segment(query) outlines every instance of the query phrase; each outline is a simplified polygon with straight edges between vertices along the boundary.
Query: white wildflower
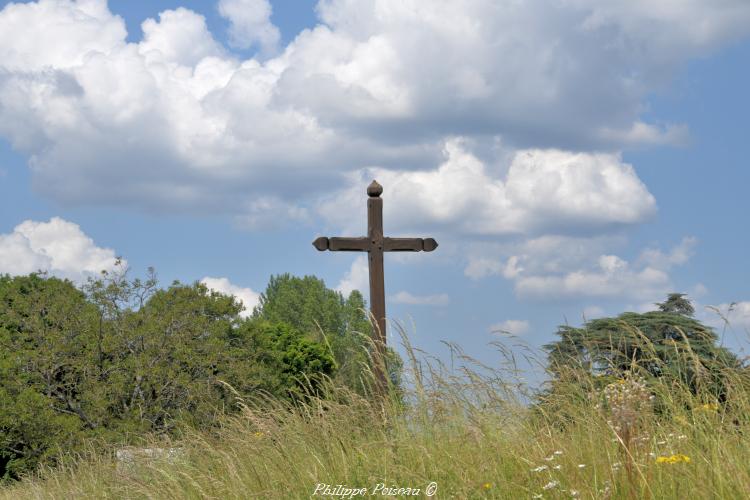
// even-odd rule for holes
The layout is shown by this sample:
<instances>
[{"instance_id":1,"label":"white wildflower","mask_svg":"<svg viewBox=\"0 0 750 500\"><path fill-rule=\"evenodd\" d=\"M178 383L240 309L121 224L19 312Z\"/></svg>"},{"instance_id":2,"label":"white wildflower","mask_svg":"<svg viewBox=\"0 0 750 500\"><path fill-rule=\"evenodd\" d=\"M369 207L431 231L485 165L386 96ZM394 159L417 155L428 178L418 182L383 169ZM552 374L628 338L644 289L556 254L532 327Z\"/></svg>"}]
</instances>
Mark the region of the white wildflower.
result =
<instances>
[{"instance_id":1,"label":"white wildflower","mask_svg":"<svg viewBox=\"0 0 750 500\"><path fill-rule=\"evenodd\" d=\"M554 480L552 481L551 481L544 486L543 485L543 490L548 490L557 487L559 484L559 482Z\"/></svg>"}]
</instances>

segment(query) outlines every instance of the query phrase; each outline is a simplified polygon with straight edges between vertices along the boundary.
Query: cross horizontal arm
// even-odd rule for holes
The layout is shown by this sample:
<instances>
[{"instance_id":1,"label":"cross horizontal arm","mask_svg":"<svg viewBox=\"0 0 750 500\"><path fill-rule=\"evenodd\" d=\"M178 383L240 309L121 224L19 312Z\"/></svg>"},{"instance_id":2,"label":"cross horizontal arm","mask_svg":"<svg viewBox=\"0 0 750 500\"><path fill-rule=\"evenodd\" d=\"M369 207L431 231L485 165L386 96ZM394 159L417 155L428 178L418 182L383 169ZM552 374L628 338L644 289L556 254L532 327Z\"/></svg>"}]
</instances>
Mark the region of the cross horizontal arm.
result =
<instances>
[{"instance_id":1,"label":"cross horizontal arm","mask_svg":"<svg viewBox=\"0 0 750 500\"><path fill-rule=\"evenodd\" d=\"M325 237L318 237L313 243L316 249L323 251L327 250L332 251L369 251L370 247L370 242L368 238L362 237L347 238L345 237L333 237L329 238Z\"/></svg>"},{"instance_id":2,"label":"cross horizontal arm","mask_svg":"<svg viewBox=\"0 0 750 500\"><path fill-rule=\"evenodd\" d=\"M436 249L438 245L434 239L430 238L395 238L385 237L384 240L383 251L411 251L416 252L423 251L430 252Z\"/></svg>"}]
</instances>

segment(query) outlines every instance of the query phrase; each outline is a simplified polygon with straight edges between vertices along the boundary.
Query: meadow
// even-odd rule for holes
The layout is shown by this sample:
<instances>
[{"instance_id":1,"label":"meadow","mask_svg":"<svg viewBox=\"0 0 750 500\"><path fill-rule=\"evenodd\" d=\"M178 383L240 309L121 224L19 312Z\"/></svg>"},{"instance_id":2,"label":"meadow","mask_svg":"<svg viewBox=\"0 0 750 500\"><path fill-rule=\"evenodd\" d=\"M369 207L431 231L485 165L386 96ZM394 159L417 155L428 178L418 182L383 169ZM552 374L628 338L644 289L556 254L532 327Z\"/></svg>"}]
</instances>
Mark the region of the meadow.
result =
<instances>
[{"instance_id":1,"label":"meadow","mask_svg":"<svg viewBox=\"0 0 750 500\"><path fill-rule=\"evenodd\" d=\"M725 373L726 400L667 379L643 380L636 370L616 375L589 375L573 372L560 379L541 405L523 381L512 351L504 343L496 343L498 366L486 367L451 345L453 368L411 347L401 331L407 354L405 392L385 402L330 385L325 398L311 397L290 404L271 399L237 400L242 410L225 418L213 431L187 431L179 441L144 437L142 447L177 448L175 455L140 459L130 463L117 462L112 448L104 452L91 442L88 452L67 458L59 468L42 470L0 490L0 499L80 498L216 499L333 497L354 498L362 496L460 498L562 498L741 499L750 495L750 380L745 369Z\"/></svg>"}]
</instances>

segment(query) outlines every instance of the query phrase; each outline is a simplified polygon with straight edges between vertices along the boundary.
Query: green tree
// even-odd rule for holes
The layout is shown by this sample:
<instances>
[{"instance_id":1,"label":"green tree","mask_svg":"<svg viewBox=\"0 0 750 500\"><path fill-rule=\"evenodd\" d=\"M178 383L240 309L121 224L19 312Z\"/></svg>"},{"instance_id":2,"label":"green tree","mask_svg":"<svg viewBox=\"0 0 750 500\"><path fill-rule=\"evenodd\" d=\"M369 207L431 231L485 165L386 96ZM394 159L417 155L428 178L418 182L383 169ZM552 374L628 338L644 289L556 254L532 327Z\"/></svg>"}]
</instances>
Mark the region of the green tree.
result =
<instances>
[{"instance_id":1,"label":"green tree","mask_svg":"<svg viewBox=\"0 0 750 500\"><path fill-rule=\"evenodd\" d=\"M652 377L673 377L696 391L700 388L712 389L721 393L721 379L725 369L737 369L741 365L736 356L725 348L717 346L717 336L711 328L692 318L693 308L683 294L671 294L664 303L657 304L660 310L644 313L626 312L616 317L595 319L587 322L581 327L559 326L557 334L560 339L543 347L547 351L551 372L559 379L571 370L595 375L619 373L642 370Z\"/></svg>"},{"instance_id":2,"label":"green tree","mask_svg":"<svg viewBox=\"0 0 750 500\"><path fill-rule=\"evenodd\" d=\"M671 293L664 302L654 304L663 312L674 313L686 316L693 316L694 312L694 308L685 294L679 293Z\"/></svg>"},{"instance_id":3,"label":"green tree","mask_svg":"<svg viewBox=\"0 0 750 500\"><path fill-rule=\"evenodd\" d=\"M327 288L324 281L314 276L296 277L289 274L271 276L267 287L260 297L259 304L253 311L253 319L274 322L284 322L313 338L328 343L336 361L338 381L360 392L364 392L370 378L367 374L372 349L371 334L372 329L364 299L360 291L354 290L345 298L340 292ZM386 365L392 385L399 389L401 379L402 361L393 349L387 348Z\"/></svg>"},{"instance_id":4,"label":"green tree","mask_svg":"<svg viewBox=\"0 0 750 500\"><path fill-rule=\"evenodd\" d=\"M96 323L96 308L87 302L85 296L70 282L35 274L14 278L0 275L0 477L15 477L54 454L54 444L72 449L82 433L99 431L103 417L100 394L95 387L99 374L94 369L95 351L92 346Z\"/></svg>"},{"instance_id":5,"label":"green tree","mask_svg":"<svg viewBox=\"0 0 750 500\"><path fill-rule=\"evenodd\" d=\"M73 451L88 437L114 443L139 432L174 433L182 422L202 428L217 424L219 415L236 408L234 392L226 384L246 397L259 392L279 398L303 397L306 389L316 389L323 377L334 375L335 363L325 346L283 322L249 321L240 318L241 305L233 297L207 290L200 282L190 285L175 282L166 289L159 289L153 271L146 280L128 280L123 269L89 281L82 291L68 281L37 275L18 277L0 276L0 477L15 478L40 463L53 464L58 450Z\"/></svg>"},{"instance_id":6,"label":"green tree","mask_svg":"<svg viewBox=\"0 0 750 500\"><path fill-rule=\"evenodd\" d=\"M246 381L234 379L233 384L248 394L261 389L264 393L289 396L294 399L303 397L310 391L316 391L320 386L324 378L332 376L335 372L335 361L325 346L308 338L291 325L281 322L273 323L261 320L247 321L240 327L239 336L246 347L244 351L255 354L254 365L263 369L263 374L256 373L254 378L259 382L252 386L248 386Z\"/></svg>"}]
</instances>

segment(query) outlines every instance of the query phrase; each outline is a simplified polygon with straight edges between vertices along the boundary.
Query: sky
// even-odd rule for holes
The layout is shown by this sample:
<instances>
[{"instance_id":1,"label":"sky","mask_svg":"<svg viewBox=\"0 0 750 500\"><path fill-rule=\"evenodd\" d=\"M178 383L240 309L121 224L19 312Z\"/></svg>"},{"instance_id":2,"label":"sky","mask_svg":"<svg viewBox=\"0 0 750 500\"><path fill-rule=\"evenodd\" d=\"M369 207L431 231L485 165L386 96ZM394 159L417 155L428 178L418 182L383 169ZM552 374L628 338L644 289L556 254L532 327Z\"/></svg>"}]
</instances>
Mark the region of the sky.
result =
<instances>
[{"instance_id":1,"label":"sky","mask_svg":"<svg viewBox=\"0 0 750 500\"><path fill-rule=\"evenodd\" d=\"M81 283L123 258L135 278L154 266L162 284L197 281L241 299L250 312L273 274L315 275L345 294L356 288L367 294L367 260L355 253L318 253L310 243L318 236L363 236L366 229L366 186L375 178L383 185L385 233L392 236L434 237L441 245L434 253L386 254L387 314L405 326L413 344L441 358L453 342L486 364L501 361L491 341L538 347L553 340L557 326L628 311L648 311L669 292L687 293L696 306L696 317L718 328L725 344L743 354L750 327L748 247L750 72L750 4L745 0L600 1L426 0L163 0L41 0L37 2L0 2L0 273L19 275L41 270ZM726 329L713 307L730 321Z\"/></svg>"}]
</instances>

